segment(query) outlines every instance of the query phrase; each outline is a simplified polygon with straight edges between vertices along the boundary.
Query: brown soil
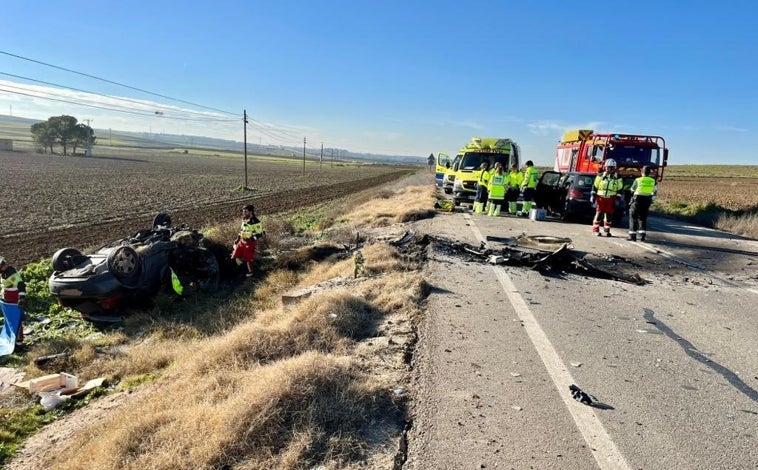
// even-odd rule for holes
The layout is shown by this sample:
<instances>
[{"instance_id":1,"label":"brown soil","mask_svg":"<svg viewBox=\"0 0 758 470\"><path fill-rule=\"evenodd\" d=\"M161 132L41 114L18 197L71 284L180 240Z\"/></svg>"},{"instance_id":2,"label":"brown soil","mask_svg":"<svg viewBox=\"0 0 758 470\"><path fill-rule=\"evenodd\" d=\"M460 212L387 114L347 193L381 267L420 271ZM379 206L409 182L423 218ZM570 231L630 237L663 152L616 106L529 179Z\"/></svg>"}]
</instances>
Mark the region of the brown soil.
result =
<instances>
[{"instance_id":1,"label":"brown soil","mask_svg":"<svg viewBox=\"0 0 758 470\"><path fill-rule=\"evenodd\" d=\"M4 189L15 196L3 214L5 222L0 229L0 253L17 267L51 256L57 249L70 246L83 249L100 245L150 226L155 215L162 210L171 213L173 225L186 224L195 227L203 227L237 219L241 203L254 203L259 216L290 210L328 200L393 181L412 170L388 167L349 167L309 168L305 176L293 165L262 161L251 164L249 184L255 191L243 193L232 189L241 181L241 159L176 155L142 155L135 157L113 157L91 158L9 153L0 155L3 165Z\"/></svg>"}]
</instances>

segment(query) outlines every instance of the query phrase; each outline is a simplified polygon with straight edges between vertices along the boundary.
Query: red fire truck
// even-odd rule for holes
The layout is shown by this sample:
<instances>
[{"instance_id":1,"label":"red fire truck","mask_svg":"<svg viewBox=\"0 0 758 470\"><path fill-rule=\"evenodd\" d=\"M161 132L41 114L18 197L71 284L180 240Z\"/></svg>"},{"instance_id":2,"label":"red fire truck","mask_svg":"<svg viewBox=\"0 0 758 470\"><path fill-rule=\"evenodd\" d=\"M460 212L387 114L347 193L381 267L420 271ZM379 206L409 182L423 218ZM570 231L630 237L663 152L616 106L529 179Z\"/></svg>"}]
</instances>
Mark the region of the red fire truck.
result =
<instances>
[{"instance_id":1,"label":"red fire truck","mask_svg":"<svg viewBox=\"0 0 758 470\"><path fill-rule=\"evenodd\" d=\"M565 133L557 147L554 170L559 172L574 171L586 173L597 173L602 171L604 160L613 159L617 164L619 175L625 178L641 176L641 168L648 165L651 169L651 174L658 182L662 179L663 171L667 164L668 152L664 137L655 136L620 134L597 134L590 130L573 130Z\"/></svg>"},{"instance_id":2,"label":"red fire truck","mask_svg":"<svg viewBox=\"0 0 758 470\"><path fill-rule=\"evenodd\" d=\"M598 134L591 130L573 130L565 133L556 148L554 171L547 171L542 174L535 197L538 207L546 208L549 212L560 215L563 220L593 217L594 208L590 201L590 194L595 176L602 171L605 160L612 159L617 163L617 171L624 181L623 197L617 198L617 205L613 223L618 226L626 210L630 198L629 189L634 179L640 176L642 167L649 166L653 177L660 182L668 159L668 151L664 137L656 136L621 134Z\"/></svg>"}]
</instances>

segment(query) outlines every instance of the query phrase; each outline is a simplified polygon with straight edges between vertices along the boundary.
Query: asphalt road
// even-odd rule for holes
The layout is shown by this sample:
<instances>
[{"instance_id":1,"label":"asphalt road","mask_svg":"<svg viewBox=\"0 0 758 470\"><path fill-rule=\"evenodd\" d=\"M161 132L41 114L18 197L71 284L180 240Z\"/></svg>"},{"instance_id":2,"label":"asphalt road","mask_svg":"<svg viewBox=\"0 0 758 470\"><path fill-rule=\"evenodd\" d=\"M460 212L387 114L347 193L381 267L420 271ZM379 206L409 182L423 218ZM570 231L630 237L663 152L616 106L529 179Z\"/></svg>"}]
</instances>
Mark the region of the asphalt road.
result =
<instances>
[{"instance_id":1,"label":"asphalt road","mask_svg":"<svg viewBox=\"0 0 758 470\"><path fill-rule=\"evenodd\" d=\"M405 469L521 468L758 469L758 242L665 219L652 219L647 244L625 241L626 229L615 228L613 238L592 236L589 225L454 213L417 223L420 231L477 246L489 236L504 239L522 234L570 237L576 252L600 261L603 268L640 276L648 282L643 285L563 273L546 276L524 267L490 265L461 259L438 246L431 252L428 275L432 289L414 360L415 378L411 427ZM592 407L571 398L571 383L596 398ZM486 246L499 250L503 245L490 239Z\"/></svg>"}]
</instances>

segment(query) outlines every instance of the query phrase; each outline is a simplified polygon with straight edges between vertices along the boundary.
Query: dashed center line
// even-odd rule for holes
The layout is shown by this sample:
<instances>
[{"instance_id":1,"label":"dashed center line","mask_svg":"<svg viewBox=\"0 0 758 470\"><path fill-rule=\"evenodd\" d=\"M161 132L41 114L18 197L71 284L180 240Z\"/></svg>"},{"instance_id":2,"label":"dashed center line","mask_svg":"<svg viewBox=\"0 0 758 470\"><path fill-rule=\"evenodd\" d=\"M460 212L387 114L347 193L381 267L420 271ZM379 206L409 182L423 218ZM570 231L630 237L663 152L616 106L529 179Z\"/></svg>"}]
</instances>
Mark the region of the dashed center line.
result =
<instances>
[{"instance_id":1,"label":"dashed center line","mask_svg":"<svg viewBox=\"0 0 758 470\"><path fill-rule=\"evenodd\" d=\"M565 365L505 270L499 266L491 266L505 293L523 325L528 336L544 365L567 409L574 420L579 430L601 469L630 469L629 465L603 426L600 420L592 408L574 401L569 392L569 386L575 382ZM479 242L486 242L472 218L467 214L463 214Z\"/></svg>"}]
</instances>

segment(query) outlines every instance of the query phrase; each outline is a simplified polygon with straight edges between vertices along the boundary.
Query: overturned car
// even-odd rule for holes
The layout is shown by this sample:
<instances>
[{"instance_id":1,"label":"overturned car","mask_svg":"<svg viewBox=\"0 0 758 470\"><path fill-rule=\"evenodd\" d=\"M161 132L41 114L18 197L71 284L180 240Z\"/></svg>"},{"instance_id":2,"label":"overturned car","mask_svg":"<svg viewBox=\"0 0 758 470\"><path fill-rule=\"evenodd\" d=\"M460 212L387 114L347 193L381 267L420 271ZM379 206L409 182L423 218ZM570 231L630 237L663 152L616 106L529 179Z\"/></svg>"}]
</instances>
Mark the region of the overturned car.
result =
<instances>
[{"instance_id":1,"label":"overturned car","mask_svg":"<svg viewBox=\"0 0 758 470\"><path fill-rule=\"evenodd\" d=\"M185 226L172 227L169 214L161 213L154 219L152 228L141 230L131 236L114 241L85 256L75 248L62 248L54 254L52 261L54 271L49 280L49 289L60 305L72 308L91 318L115 312L127 305L143 303L155 294L162 290L180 295L187 295L197 290L208 291L217 289L219 278L219 265L213 254L202 246L203 235Z\"/></svg>"}]
</instances>

